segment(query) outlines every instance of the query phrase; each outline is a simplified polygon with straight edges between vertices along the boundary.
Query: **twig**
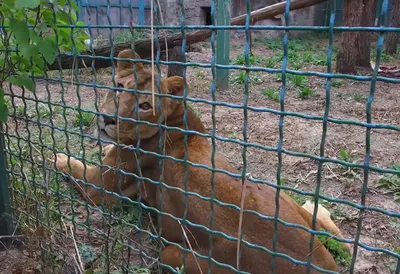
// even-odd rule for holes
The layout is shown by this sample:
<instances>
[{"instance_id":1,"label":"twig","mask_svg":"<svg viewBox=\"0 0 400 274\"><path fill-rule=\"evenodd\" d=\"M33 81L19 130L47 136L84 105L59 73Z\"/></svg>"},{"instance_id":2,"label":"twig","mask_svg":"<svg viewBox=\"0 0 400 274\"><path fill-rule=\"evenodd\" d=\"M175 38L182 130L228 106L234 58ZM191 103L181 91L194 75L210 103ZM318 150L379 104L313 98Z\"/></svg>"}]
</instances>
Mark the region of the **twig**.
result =
<instances>
[{"instance_id":1,"label":"twig","mask_svg":"<svg viewBox=\"0 0 400 274\"><path fill-rule=\"evenodd\" d=\"M164 28L164 33L165 49L165 58L166 60L164 61L168 62L168 49L167 36L167 32ZM159 9L160 15L161 25L164 26L163 14L162 9L160 3L160 2L161 1L157 0L157 4Z\"/></svg>"},{"instance_id":2,"label":"twig","mask_svg":"<svg viewBox=\"0 0 400 274\"><path fill-rule=\"evenodd\" d=\"M198 268L201 274L203 274L203 272L202 271L199 263L196 256L195 255L193 251L193 249L189 240L188 239L187 235L184 228L179 220L178 221L178 222L180 225L184 236L186 241L187 241L188 244L190 249L192 252L192 254L196 262Z\"/></svg>"},{"instance_id":3,"label":"twig","mask_svg":"<svg viewBox=\"0 0 400 274\"><path fill-rule=\"evenodd\" d=\"M239 222L238 235L237 250L236 254L237 258L237 270L239 270L240 263L240 259L239 254L240 256L240 251L241 243L240 236L242 233L243 212L244 208L245 198L245 185L247 180L245 179L242 185L241 194L240 209Z\"/></svg>"},{"instance_id":4,"label":"twig","mask_svg":"<svg viewBox=\"0 0 400 274\"><path fill-rule=\"evenodd\" d=\"M4 239L4 240L13 239L23 239L27 236L25 235L1 235L0 237L0 241Z\"/></svg>"},{"instance_id":5,"label":"twig","mask_svg":"<svg viewBox=\"0 0 400 274\"><path fill-rule=\"evenodd\" d=\"M78 248L76 242L72 227L73 226L70 226L70 230L74 245L78 260L77 264L80 272L83 273L84 273L84 266L81 259ZM74 257L75 259L75 256Z\"/></svg>"},{"instance_id":6,"label":"twig","mask_svg":"<svg viewBox=\"0 0 400 274\"><path fill-rule=\"evenodd\" d=\"M150 1L151 5L151 61L152 79L152 102L153 112L153 116L155 116L155 97L154 76L154 13L153 15L154 11L153 4L154 6L153 0Z\"/></svg>"},{"instance_id":7,"label":"twig","mask_svg":"<svg viewBox=\"0 0 400 274\"><path fill-rule=\"evenodd\" d=\"M322 246L335 236L336 236L341 232L339 231L337 232L331 236L325 241L323 242L315 248L309 253L307 254L303 260L307 259L307 258ZM314 234L313 236L315 236Z\"/></svg>"}]
</instances>

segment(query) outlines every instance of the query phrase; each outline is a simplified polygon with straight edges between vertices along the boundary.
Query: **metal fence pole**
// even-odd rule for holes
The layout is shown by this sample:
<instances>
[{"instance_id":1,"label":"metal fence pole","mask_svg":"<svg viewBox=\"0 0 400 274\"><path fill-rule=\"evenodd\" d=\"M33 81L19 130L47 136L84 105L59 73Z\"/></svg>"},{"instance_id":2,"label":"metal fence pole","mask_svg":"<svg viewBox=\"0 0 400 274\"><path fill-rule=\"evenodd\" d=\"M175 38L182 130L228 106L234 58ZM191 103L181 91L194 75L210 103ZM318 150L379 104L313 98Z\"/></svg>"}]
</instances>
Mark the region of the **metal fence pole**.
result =
<instances>
[{"instance_id":1,"label":"metal fence pole","mask_svg":"<svg viewBox=\"0 0 400 274\"><path fill-rule=\"evenodd\" d=\"M0 122L0 235L9 235L13 232L12 225L12 213L11 202L12 198L11 193L9 186L6 157L5 148L5 140L3 132L3 126Z\"/></svg>"}]
</instances>

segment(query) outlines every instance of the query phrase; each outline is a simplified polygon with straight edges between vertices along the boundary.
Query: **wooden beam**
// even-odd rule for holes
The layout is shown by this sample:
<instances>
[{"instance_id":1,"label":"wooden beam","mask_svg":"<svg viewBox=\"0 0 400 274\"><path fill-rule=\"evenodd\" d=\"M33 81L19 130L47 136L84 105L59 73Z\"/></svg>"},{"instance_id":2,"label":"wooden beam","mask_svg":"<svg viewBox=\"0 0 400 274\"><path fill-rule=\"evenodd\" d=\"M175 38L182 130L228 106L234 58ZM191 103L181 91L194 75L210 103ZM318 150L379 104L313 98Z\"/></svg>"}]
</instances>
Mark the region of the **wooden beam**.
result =
<instances>
[{"instance_id":1,"label":"wooden beam","mask_svg":"<svg viewBox=\"0 0 400 274\"><path fill-rule=\"evenodd\" d=\"M86 67L91 67L93 60L92 56L101 57L95 60L95 69L110 67L112 64L110 59L104 59L104 57L110 57L111 51L110 46L105 46L94 50L93 52L87 51L81 54L89 56L85 57L80 57L75 59L71 56L61 55L53 64L49 66L49 70L71 69L74 62L79 68ZM262 20L274 17L285 12L286 1L251 12L251 22L253 23ZM210 37L212 32L211 30L206 29L193 32L187 35L186 36L186 44L188 45L203 41ZM139 40L134 42L135 46L135 50L142 58L147 59L151 56L151 42L150 38L145 40ZM290 10L295 10L315 5L326 1L328 0L291 0ZM171 36L167 37L166 42L167 40L168 49L171 49L182 44L182 38L181 34L176 34ZM132 41L115 45L113 49L114 56L117 56L120 51L131 47ZM242 15L234 18L230 21L231 25L245 25L246 15ZM161 49L165 50L165 37L159 37L159 41Z\"/></svg>"},{"instance_id":2,"label":"wooden beam","mask_svg":"<svg viewBox=\"0 0 400 274\"><path fill-rule=\"evenodd\" d=\"M230 47L230 30L217 30L217 42L216 59L216 63L220 65L229 65ZM218 0L217 5L217 26L230 26L230 20L231 0ZM216 88L220 90L224 90L228 89L229 85L229 69L216 68Z\"/></svg>"}]
</instances>

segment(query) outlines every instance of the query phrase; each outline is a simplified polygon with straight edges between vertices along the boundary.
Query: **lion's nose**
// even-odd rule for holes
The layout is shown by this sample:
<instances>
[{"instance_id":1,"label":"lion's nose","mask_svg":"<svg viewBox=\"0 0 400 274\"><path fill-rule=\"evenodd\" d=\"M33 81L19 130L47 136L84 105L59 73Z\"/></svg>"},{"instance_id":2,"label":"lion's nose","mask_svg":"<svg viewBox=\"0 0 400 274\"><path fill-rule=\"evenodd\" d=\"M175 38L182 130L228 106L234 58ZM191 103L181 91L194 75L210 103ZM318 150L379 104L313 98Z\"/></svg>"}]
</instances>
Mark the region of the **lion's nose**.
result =
<instances>
[{"instance_id":1,"label":"lion's nose","mask_svg":"<svg viewBox=\"0 0 400 274\"><path fill-rule=\"evenodd\" d=\"M116 124L115 119L112 118L105 115L103 115L103 119L105 126L109 125L113 125Z\"/></svg>"}]
</instances>

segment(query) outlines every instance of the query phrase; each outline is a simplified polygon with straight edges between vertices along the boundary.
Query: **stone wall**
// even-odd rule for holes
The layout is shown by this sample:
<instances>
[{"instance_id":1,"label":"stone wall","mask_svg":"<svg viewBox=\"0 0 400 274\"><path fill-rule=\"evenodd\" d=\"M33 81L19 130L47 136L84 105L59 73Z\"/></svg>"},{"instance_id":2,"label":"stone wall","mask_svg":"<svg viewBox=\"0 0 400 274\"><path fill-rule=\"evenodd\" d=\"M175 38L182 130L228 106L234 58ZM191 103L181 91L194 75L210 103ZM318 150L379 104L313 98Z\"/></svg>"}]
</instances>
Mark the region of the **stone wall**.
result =
<instances>
[{"instance_id":1,"label":"stone wall","mask_svg":"<svg viewBox=\"0 0 400 274\"><path fill-rule=\"evenodd\" d=\"M212 0L184 0L185 16L185 25L206 25L206 13L210 12ZM318 6L312 6L312 7L290 12L290 25L293 26L299 25L306 26L314 25L316 14L319 8ZM165 25L180 25L181 12L179 4L179 0L160 0L164 15ZM243 0L231 0L231 17L236 17L246 13L246 2ZM253 25L281 26L285 26L285 21L282 15L277 17L257 22ZM252 11L266 6L281 2L280 0L251 0L251 9ZM252 32L256 38L258 36L269 37L277 37L283 34L283 31L275 30L261 30ZM242 35L243 31L232 31L232 35Z\"/></svg>"}]
</instances>

